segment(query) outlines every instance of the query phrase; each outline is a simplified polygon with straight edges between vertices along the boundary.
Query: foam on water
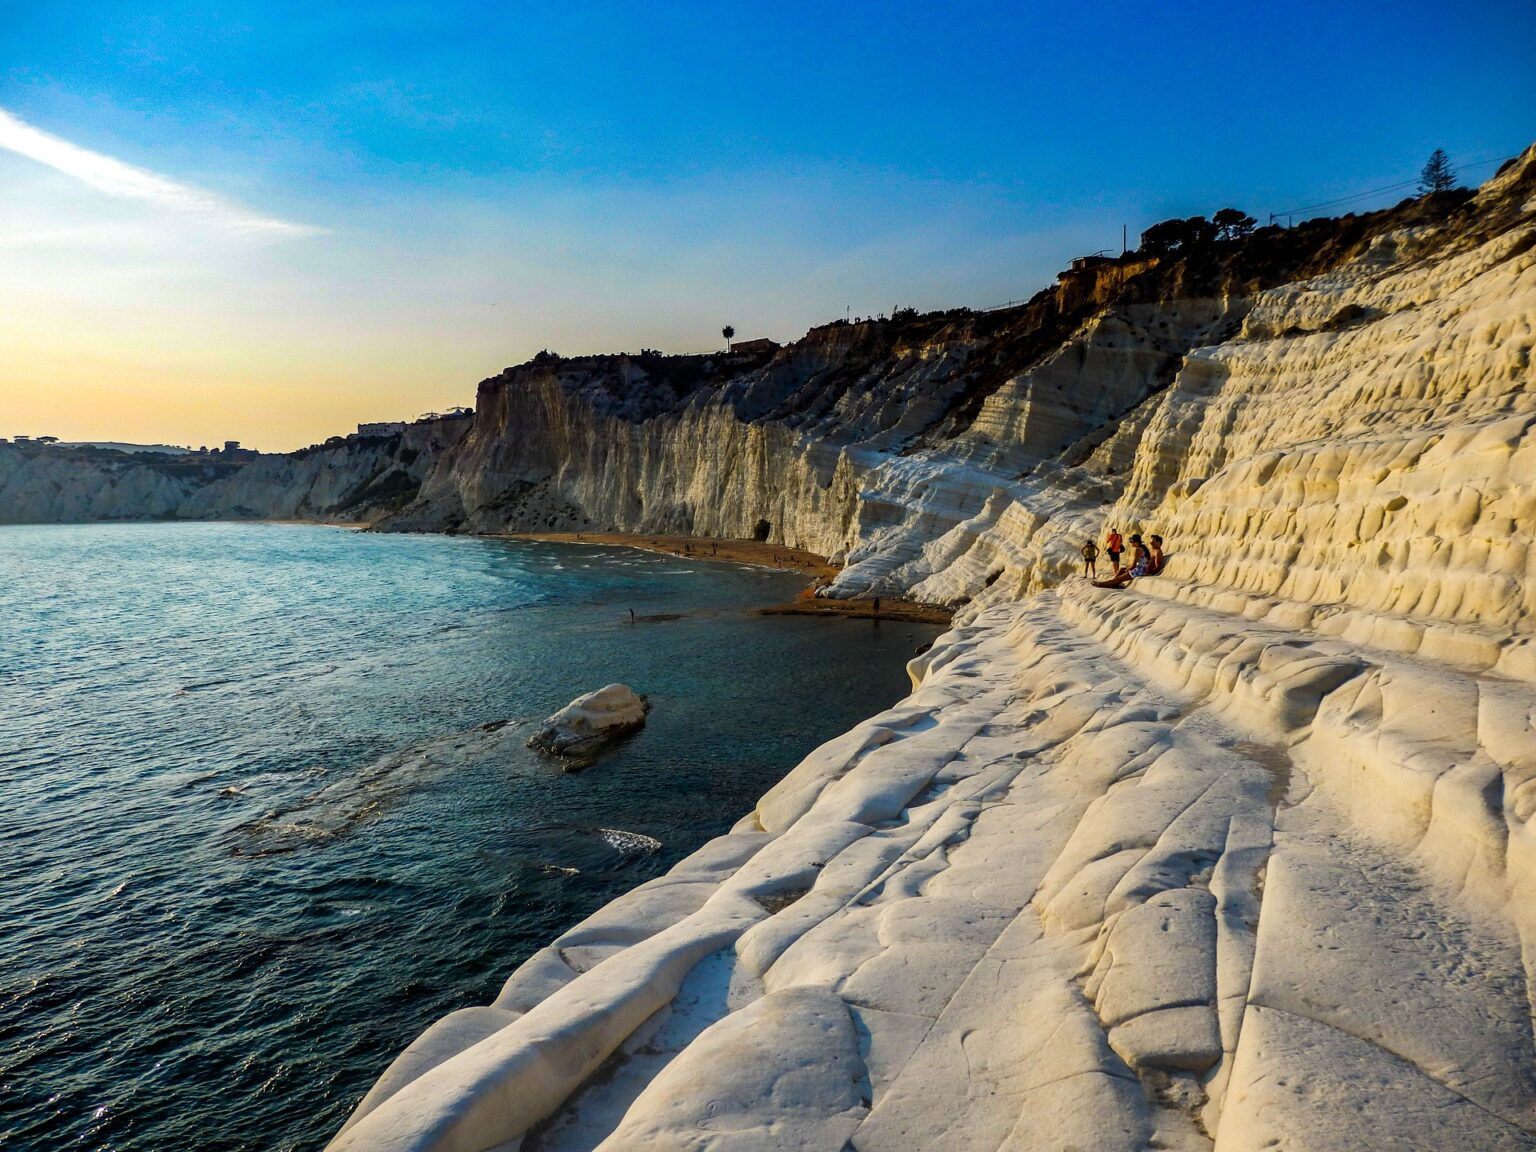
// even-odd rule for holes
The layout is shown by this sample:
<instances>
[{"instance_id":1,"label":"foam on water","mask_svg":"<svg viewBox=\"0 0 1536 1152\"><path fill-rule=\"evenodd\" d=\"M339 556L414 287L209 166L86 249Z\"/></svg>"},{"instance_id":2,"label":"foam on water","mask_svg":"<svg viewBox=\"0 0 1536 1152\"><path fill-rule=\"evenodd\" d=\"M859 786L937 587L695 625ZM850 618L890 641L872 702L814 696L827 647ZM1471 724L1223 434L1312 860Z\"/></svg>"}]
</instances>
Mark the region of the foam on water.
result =
<instances>
[{"instance_id":1,"label":"foam on water","mask_svg":"<svg viewBox=\"0 0 1536 1152\"><path fill-rule=\"evenodd\" d=\"M639 833L616 829L602 828L596 830L599 837L609 844L623 852L635 854L648 854L660 850L662 846L660 841L652 837Z\"/></svg>"},{"instance_id":2,"label":"foam on water","mask_svg":"<svg viewBox=\"0 0 1536 1152\"><path fill-rule=\"evenodd\" d=\"M905 659L935 628L809 618L759 618L746 609L792 597L797 577L603 547L369 535L295 526L174 524L0 528L0 786L6 798L0 901L0 1147L318 1149L385 1065L429 1022L455 1008L489 1001L514 965L561 930L725 829L810 748L903 694ZM574 777L522 747L515 725L615 679L647 692L655 706L644 730ZM669 618L664 628L630 625L629 611Z\"/></svg>"}]
</instances>

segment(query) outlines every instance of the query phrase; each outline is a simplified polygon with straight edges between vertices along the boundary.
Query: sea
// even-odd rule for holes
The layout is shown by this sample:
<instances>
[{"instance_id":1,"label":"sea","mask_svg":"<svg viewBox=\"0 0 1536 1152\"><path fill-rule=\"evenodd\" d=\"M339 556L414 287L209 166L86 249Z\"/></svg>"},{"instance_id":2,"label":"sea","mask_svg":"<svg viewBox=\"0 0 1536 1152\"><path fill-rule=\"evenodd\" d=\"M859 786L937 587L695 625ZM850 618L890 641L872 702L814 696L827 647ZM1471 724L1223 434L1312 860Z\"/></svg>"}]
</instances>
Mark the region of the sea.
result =
<instances>
[{"instance_id":1,"label":"sea","mask_svg":"<svg viewBox=\"0 0 1536 1152\"><path fill-rule=\"evenodd\" d=\"M457 1008L490 1002L517 964L564 929L726 830L811 749L906 694L905 661L940 630L928 625L754 614L752 608L793 598L803 581L789 573L605 546L357 532L309 524L154 523L0 528L0 1148L31 1149L320 1149L391 1060L432 1021ZM575 772L524 746L524 732L577 695L613 682L627 683L653 703L647 726Z\"/></svg>"}]
</instances>

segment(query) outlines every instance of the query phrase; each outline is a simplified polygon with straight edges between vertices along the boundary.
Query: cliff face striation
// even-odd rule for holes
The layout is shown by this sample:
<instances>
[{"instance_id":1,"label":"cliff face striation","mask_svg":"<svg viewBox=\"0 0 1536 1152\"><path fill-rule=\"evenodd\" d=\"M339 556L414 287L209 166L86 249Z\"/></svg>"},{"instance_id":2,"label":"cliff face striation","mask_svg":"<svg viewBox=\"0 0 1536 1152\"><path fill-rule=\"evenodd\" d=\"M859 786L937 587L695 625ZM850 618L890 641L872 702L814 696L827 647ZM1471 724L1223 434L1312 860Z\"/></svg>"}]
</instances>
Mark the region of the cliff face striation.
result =
<instances>
[{"instance_id":1,"label":"cliff face striation","mask_svg":"<svg viewBox=\"0 0 1536 1152\"><path fill-rule=\"evenodd\" d=\"M748 361L594 358L525 365L481 385L473 429L434 458L416 499L383 522L400 528L597 528L754 535L844 555L834 595L885 589L966 606L959 625L912 663L913 695L809 755L726 835L566 932L512 973L496 1002L446 1016L393 1062L331 1146L344 1150L789 1149L1536 1149L1532 976L1536 969L1536 329L1536 149L1481 190L1151 263L1073 276L1020 311L826 327L779 353ZM1077 545L1112 525L1166 536L1168 568L1116 592L1075 577Z\"/></svg>"},{"instance_id":2,"label":"cliff face striation","mask_svg":"<svg viewBox=\"0 0 1536 1152\"><path fill-rule=\"evenodd\" d=\"M823 326L787 348L750 355L543 357L481 383L473 419L223 468L0 446L0 520L254 516L365 521L383 530L482 531L573 529L758 537L823 552L846 563L827 595L896 594L961 606L957 626L912 664L913 695L809 755L726 835L563 934L512 973L496 1002L446 1016L393 1061L332 1145L347 1150L789 1149L1536 1149L1536 373L1536 148L1480 190L1069 274L1023 307ZM1168 567L1117 592L1080 579L1077 547L1113 526L1165 536Z\"/></svg>"},{"instance_id":3,"label":"cliff face striation","mask_svg":"<svg viewBox=\"0 0 1536 1152\"><path fill-rule=\"evenodd\" d=\"M435 459L468 431L467 419L446 419L413 424L397 435L359 438L288 454L262 454L251 460L51 446L36 444L0 444L0 524L183 519L298 519L328 522L373 522L398 511L417 496L422 481Z\"/></svg>"}]
</instances>

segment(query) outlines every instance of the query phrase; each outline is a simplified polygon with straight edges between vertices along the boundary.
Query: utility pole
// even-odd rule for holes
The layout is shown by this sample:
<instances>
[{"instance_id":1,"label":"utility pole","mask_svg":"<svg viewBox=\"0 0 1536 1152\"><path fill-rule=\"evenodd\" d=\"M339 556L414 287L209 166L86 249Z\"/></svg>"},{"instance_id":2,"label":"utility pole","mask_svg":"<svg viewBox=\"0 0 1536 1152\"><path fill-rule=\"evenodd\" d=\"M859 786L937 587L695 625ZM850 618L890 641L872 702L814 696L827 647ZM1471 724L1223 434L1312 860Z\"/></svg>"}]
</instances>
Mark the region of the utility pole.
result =
<instances>
[{"instance_id":1,"label":"utility pole","mask_svg":"<svg viewBox=\"0 0 1536 1152\"><path fill-rule=\"evenodd\" d=\"M1122 258L1128 253L1128 225L1122 224Z\"/></svg>"}]
</instances>

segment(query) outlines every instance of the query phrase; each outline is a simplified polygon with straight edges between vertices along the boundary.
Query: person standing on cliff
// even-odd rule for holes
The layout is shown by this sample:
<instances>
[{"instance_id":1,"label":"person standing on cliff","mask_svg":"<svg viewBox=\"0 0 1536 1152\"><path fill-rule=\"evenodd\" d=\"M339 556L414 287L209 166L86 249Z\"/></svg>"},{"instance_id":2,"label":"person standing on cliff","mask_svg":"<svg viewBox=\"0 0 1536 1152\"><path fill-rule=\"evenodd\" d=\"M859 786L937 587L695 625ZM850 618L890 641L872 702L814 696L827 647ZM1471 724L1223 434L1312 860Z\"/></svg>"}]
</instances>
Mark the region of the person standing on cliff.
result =
<instances>
[{"instance_id":1,"label":"person standing on cliff","mask_svg":"<svg viewBox=\"0 0 1536 1152\"><path fill-rule=\"evenodd\" d=\"M1091 540L1083 545L1081 552L1084 562L1084 576L1092 580L1097 574L1098 546Z\"/></svg>"},{"instance_id":2,"label":"person standing on cliff","mask_svg":"<svg viewBox=\"0 0 1536 1152\"><path fill-rule=\"evenodd\" d=\"M1112 572L1118 571L1120 564L1120 559L1124 550L1123 538L1117 529L1112 527L1107 535L1105 550L1108 555Z\"/></svg>"}]
</instances>

